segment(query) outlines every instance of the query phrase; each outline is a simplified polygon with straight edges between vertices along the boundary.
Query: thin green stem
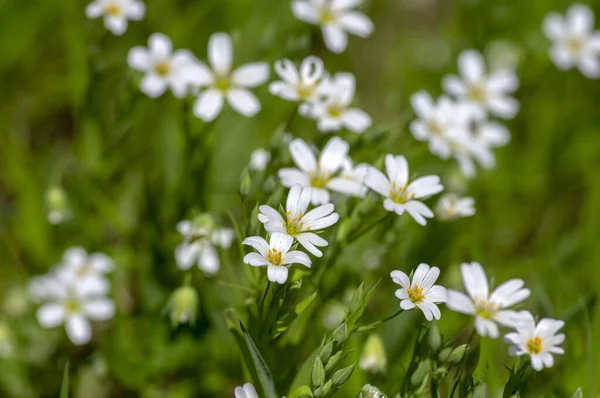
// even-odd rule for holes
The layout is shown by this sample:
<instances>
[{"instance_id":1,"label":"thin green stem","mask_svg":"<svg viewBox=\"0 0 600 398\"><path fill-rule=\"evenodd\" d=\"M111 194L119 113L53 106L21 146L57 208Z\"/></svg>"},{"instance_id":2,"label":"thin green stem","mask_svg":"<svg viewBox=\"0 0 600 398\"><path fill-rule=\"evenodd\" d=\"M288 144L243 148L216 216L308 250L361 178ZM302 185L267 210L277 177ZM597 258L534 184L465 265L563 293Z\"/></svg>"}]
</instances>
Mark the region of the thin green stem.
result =
<instances>
[{"instance_id":1,"label":"thin green stem","mask_svg":"<svg viewBox=\"0 0 600 398\"><path fill-rule=\"evenodd\" d=\"M264 314L264 306L271 284L271 283L269 280L268 282L261 300L259 308L261 315Z\"/></svg>"},{"instance_id":2,"label":"thin green stem","mask_svg":"<svg viewBox=\"0 0 600 398\"><path fill-rule=\"evenodd\" d=\"M463 360L458 370L457 371L455 378L455 382L449 397L453 397L455 392L458 387L459 382L460 380L460 376L465 365L468 357L468 352L465 352ZM475 334L475 329L474 327L471 331L471 332L467 341L467 349L469 349L471 344L471 342Z\"/></svg>"}]
</instances>

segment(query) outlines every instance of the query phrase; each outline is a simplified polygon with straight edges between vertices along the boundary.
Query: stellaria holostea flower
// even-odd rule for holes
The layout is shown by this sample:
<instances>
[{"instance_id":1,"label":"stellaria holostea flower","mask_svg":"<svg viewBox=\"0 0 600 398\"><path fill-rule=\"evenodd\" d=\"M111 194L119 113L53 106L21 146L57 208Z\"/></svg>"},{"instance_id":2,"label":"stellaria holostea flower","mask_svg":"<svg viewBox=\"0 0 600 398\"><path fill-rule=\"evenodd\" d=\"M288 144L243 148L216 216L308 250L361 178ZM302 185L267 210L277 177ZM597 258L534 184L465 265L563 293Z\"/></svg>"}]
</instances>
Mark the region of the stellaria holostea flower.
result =
<instances>
[{"instance_id":1,"label":"stellaria holostea flower","mask_svg":"<svg viewBox=\"0 0 600 398\"><path fill-rule=\"evenodd\" d=\"M448 220L471 216L475 214L474 199L471 197L461 197L453 193L449 194L446 194L441 197L436 208L436 213L439 218Z\"/></svg>"},{"instance_id":2,"label":"stellaria holostea flower","mask_svg":"<svg viewBox=\"0 0 600 398\"><path fill-rule=\"evenodd\" d=\"M397 270L391 272L392 281L402 286L394 294L401 300L400 305L401 309L408 310L417 307L423 312L427 320L440 319L441 315L440 311L436 304L446 301L447 293L445 288L434 284L438 278L440 271L438 267L431 267L427 264L421 263L416 270L411 281L408 275L401 271Z\"/></svg>"},{"instance_id":3,"label":"stellaria holostea flower","mask_svg":"<svg viewBox=\"0 0 600 398\"><path fill-rule=\"evenodd\" d=\"M138 21L143 19L146 9L145 4L137 0L94 0L85 8L85 13L88 18L93 19L103 16L105 28L115 35L123 35L127 29L128 24L128 20L134 20Z\"/></svg>"},{"instance_id":4,"label":"stellaria holostea flower","mask_svg":"<svg viewBox=\"0 0 600 398\"><path fill-rule=\"evenodd\" d=\"M251 383L246 383L242 386L240 386L236 387L234 392L235 394L235 398L259 398L259 397L254 387Z\"/></svg>"},{"instance_id":5,"label":"stellaria holostea flower","mask_svg":"<svg viewBox=\"0 0 600 398\"><path fill-rule=\"evenodd\" d=\"M289 101L311 102L321 98L327 81L323 79L325 71L323 65L323 61L319 58L315 56L309 56L304 59L301 64L299 69L288 59L277 60L273 66L277 74L282 80L270 83L269 90L271 93Z\"/></svg>"},{"instance_id":6,"label":"stellaria holostea flower","mask_svg":"<svg viewBox=\"0 0 600 398\"><path fill-rule=\"evenodd\" d=\"M251 154L251 158L249 164L249 168L253 170L260 171L264 171L269 162L271 158L271 154L268 150L261 148L254 150Z\"/></svg>"}]
</instances>

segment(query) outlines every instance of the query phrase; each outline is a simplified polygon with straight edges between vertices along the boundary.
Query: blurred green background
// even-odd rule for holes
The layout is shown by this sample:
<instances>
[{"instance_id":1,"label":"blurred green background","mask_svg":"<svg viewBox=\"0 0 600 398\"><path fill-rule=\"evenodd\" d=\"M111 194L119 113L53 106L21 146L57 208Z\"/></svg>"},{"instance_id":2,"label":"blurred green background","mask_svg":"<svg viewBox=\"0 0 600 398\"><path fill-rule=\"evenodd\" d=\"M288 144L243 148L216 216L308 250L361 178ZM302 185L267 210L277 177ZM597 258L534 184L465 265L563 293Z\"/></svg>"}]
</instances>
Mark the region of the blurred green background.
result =
<instances>
[{"instance_id":1,"label":"blurred green background","mask_svg":"<svg viewBox=\"0 0 600 398\"><path fill-rule=\"evenodd\" d=\"M181 284L184 274L175 267L173 251L180 239L174 225L194 211L211 211L228 226L227 210L243 221L237 182L253 148L270 147L276 152L267 174L291 163L286 149L277 143L283 129L321 146L326 138L316 131L314 122L294 115L294 105L269 95L266 84L256 91L264 108L258 116L248 120L227 108L214 123L205 124L191 115L192 97L183 102L168 94L154 101L142 95L137 87L140 76L126 66L127 50L136 45L144 45L152 32L166 33L178 48L188 48L205 61L207 39L215 31L233 34L236 65L259 60L271 63L285 56L297 62L311 53L322 57L329 72L350 71L357 76L357 103L373 117L376 126L363 136L339 134L354 144L350 154L356 161L375 162L383 153L405 154L413 173L442 175L446 186L460 187L455 164L439 160L409 134L407 124L413 117L408 100L411 94L423 88L435 96L441 94L441 77L456 72L455 60L461 49L476 48L498 62L515 62L521 86L516 96L523 108L510 124L512 143L496 151L499 165L470 181L465 193L476 198L477 215L453 222L432 221L424 229L405 216L348 248L329 272L307 325L309 333L292 358L280 358L279 367L294 369L318 346L323 330L324 309L343 301L348 289L383 278L367 310L366 321L376 321L396 311L398 304L388 272L396 268L408 272L422 261L442 268L441 284L460 288L459 263L479 260L497 283L513 277L523 278L533 293L523 306L534 313L566 320L566 355L557 358L555 367L538 374L530 396L569 396L580 386L587 397L600 394L600 347L594 339L600 331L597 296L600 285L600 111L600 83L586 79L577 71L559 72L547 57L548 44L541 32L542 19L552 9L563 13L571 2L555 0L370 0L360 8L375 21L375 33L367 39L351 38L347 52L337 56L324 49L319 30L294 19L288 0L149 0L145 20L131 23L125 36L114 37L104 29L101 20L87 20L84 0L0 0L0 340L11 346L12 354L0 359L0 397L57 397L65 361L70 358L72 390L76 397L233 397L233 387L246 383L239 352L224 322L223 311L231 306L243 315L245 302L263 287L242 262L235 246L222 254L223 268L215 278L206 278L195 268L193 282L200 295L202 313L195 327L171 330L163 309L172 290ZM83 347L71 346L62 328L43 330L34 319L35 307L24 297L27 278L47 271L72 244L111 254L119 266L111 278L118 311L113 321L95 327L93 342ZM407 312L380 328L389 361L387 374L374 375L357 370L338 396L352 396L367 382L389 391L396 390L422 315ZM501 340L482 339L481 374L485 366L490 396L500 396L513 361ZM61 186L67 194L73 218L55 227L47 222L46 191L52 186ZM460 343L468 336L471 319L444 309L439 326L446 339ZM256 189L245 209L267 201L264 191ZM351 344L359 348L366 335L357 334ZM600 1L584 2L600 13ZM279 188L269 200L274 204L283 191ZM248 289L231 289L229 282ZM358 360L360 349L350 355Z\"/></svg>"}]
</instances>

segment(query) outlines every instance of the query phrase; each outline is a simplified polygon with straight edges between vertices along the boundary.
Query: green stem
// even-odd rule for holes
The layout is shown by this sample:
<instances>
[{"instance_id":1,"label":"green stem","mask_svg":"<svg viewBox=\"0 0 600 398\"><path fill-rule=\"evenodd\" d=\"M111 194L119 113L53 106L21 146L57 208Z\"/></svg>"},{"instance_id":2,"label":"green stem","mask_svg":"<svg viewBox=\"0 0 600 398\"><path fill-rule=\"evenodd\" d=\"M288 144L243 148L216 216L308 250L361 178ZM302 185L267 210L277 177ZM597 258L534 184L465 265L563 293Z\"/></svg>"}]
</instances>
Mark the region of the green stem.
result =
<instances>
[{"instance_id":1,"label":"green stem","mask_svg":"<svg viewBox=\"0 0 600 398\"><path fill-rule=\"evenodd\" d=\"M468 352L465 352L465 354L462 362L458 370L457 371L455 378L455 382L452 389L451 393L449 396L450 398L453 397L455 392L458 387L459 382L461 373L466 363L468 356ZM471 332L467 341L467 347L469 350L471 342L471 341L475 334L475 329L474 327L471 331Z\"/></svg>"},{"instance_id":2,"label":"green stem","mask_svg":"<svg viewBox=\"0 0 600 398\"><path fill-rule=\"evenodd\" d=\"M261 315L264 314L264 306L269 289L270 289L271 283L269 280L268 282L261 300L259 308Z\"/></svg>"}]
</instances>

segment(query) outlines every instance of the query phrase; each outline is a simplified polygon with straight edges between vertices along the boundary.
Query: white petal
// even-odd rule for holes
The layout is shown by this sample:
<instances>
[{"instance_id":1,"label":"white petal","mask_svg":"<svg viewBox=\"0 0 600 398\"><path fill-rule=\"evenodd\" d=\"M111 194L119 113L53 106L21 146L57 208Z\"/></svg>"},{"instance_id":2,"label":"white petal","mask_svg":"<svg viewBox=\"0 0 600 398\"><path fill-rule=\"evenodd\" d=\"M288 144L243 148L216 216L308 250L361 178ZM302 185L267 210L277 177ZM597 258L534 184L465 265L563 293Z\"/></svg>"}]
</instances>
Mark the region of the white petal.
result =
<instances>
[{"instance_id":1,"label":"white petal","mask_svg":"<svg viewBox=\"0 0 600 398\"><path fill-rule=\"evenodd\" d=\"M434 112L434 103L432 98L430 94L425 91L419 91L411 96L410 101L414 111L421 118L429 118Z\"/></svg>"},{"instance_id":2,"label":"white petal","mask_svg":"<svg viewBox=\"0 0 600 398\"><path fill-rule=\"evenodd\" d=\"M581 4L573 4L567 11L566 15L568 24L570 29L570 33L574 34L581 35L585 34L589 32L593 29L594 21L594 15L592 10L588 6Z\"/></svg>"},{"instance_id":3,"label":"white petal","mask_svg":"<svg viewBox=\"0 0 600 398\"><path fill-rule=\"evenodd\" d=\"M344 160L348 154L349 144L338 137L333 137L326 144L321 153L319 160L319 169L332 173L340 169Z\"/></svg>"},{"instance_id":4,"label":"white petal","mask_svg":"<svg viewBox=\"0 0 600 398\"><path fill-rule=\"evenodd\" d=\"M343 10L356 7L363 3L364 0L332 0L331 3L332 8L336 10Z\"/></svg>"},{"instance_id":5,"label":"white petal","mask_svg":"<svg viewBox=\"0 0 600 398\"><path fill-rule=\"evenodd\" d=\"M312 192L311 203L316 206L329 203L330 201L330 196L328 191L324 189L316 188L313 187L311 190Z\"/></svg>"},{"instance_id":6,"label":"white petal","mask_svg":"<svg viewBox=\"0 0 600 398\"><path fill-rule=\"evenodd\" d=\"M388 154L385 158L386 171L391 182L395 182L397 186L401 186L405 185L408 181L408 175L409 171L407 162L405 156L395 156Z\"/></svg>"},{"instance_id":7,"label":"white petal","mask_svg":"<svg viewBox=\"0 0 600 398\"><path fill-rule=\"evenodd\" d=\"M372 125L372 120L370 116L365 112L359 109L354 108L345 111L342 115L342 121L345 127L349 130L356 133L361 133L363 132Z\"/></svg>"},{"instance_id":8,"label":"white petal","mask_svg":"<svg viewBox=\"0 0 600 398\"><path fill-rule=\"evenodd\" d=\"M505 70L496 72L489 77L487 84L489 90L496 92L511 92L515 91L518 87L519 83L518 79L514 72Z\"/></svg>"},{"instance_id":9,"label":"white petal","mask_svg":"<svg viewBox=\"0 0 600 398\"><path fill-rule=\"evenodd\" d=\"M255 87L263 83L268 80L269 76L269 68L268 64L264 63L250 63L242 66L236 69L232 74L231 78L233 83L240 86L245 87Z\"/></svg>"},{"instance_id":10,"label":"white petal","mask_svg":"<svg viewBox=\"0 0 600 398\"><path fill-rule=\"evenodd\" d=\"M231 68L232 64L233 50L230 36L225 33L215 33L209 38L208 49L208 56L209 62L215 72L221 76L228 74Z\"/></svg>"},{"instance_id":11,"label":"white petal","mask_svg":"<svg viewBox=\"0 0 600 398\"><path fill-rule=\"evenodd\" d=\"M346 32L336 25L327 25L322 27L323 35L326 47L331 51L335 53L342 53L346 49L347 45L347 36Z\"/></svg>"},{"instance_id":12,"label":"white petal","mask_svg":"<svg viewBox=\"0 0 600 398\"><path fill-rule=\"evenodd\" d=\"M368 170L367 175L364 182L369 188L386 197L388 197L390 193L391 186L389 181L384 174L380 171L373 167L370 167Z\"/></svg>"},{"instance_id":13,"label":"white petal","mask_svg":"<svg viewBox=\"0 0 600 398\"><path fill-rule=\"evenodd\" d=\"M315 84L322 76L324 71L324 67L323 62L319 57L313 56L307 56L302 62L300 68L300 75L304 83L309 84Z\"/></svg>"},{"instance_id":14,"label":"white petal","mask_svg":"<svg viewBox=\"0 0 600 398\"><path fill-rule=\"evenodd\" d=\"M372 22L368 17L363 14L359 12L349 12L344 14L339 18L339 22L345 30L351 33L360 37L367 37L374 31L374 26Z\"/></svg>"},{"instance_id":15,"label":"white petal","mask_svg":"<svg viewBox=\"0 0 600 398\"><path fill-rule=\"evenodd\" d=\"M418 286L422 288L425 291L429 290L432 287L439 276L441 270L437 267L430 267L427 272L419 283ZM427 265L425 264L421 264L417 269L418 272L420 267L421 269L421 265ZM415 278L416 280L417 271L415 274Z\"/></svg>"},{"instance_id":16,"label":"white petal","mask_svg":"<svg viewBox=\"0 0 600 398\"><path fill-rule=\"evenodd\" d=\"M459 55L458 62L459 71L464 79L471 83L475 83L480 81L483 77L484 73L484 62L482 57L480 53L474 50L466 50Z\"/></svg>"},{"instance_id":17,"label":"white petal","mask_svg":"<svg viewBox=\"0 0 600 398\"><path fill-rule=\"evenodd\" d=\"M400 303L400 307L405 310L409 310L413 308L415 308L415 304L411 302L411 301L407 299L408 300L402 300Z\"/></svg>"},{"instance_id":18,"label":"white petal","mask_svg":"<svg viewBox=\"0 0 600 398\"><path fill-rule=\"evenodd\" d=\"M288 59L284 59L280 60L276 60L274 64L274 68L279 77L287 84L295 86L298 83L299 77L297 69L293 62Z\"/></svg>"},{"instance_id":19,"label":"white petal","mask_svg":"<svg viewBox=\"0 0 600 398\"><path fill-rule=\"evenodd\" d=\"M295 263L303 265L310 268L312 263L310 259L306 253L297 250L286 253L282 258L282 265L291 264Z\"/></svg>"},{"instance_id":20,"label":"white petal","mask_svg":"<svg viewBox=\"0 0 600 398\"><path fill-rule=\"evenodd\" d=\"M508 307L518 303L526 299L530 294L529 289L523 289L524 281L520 279L511 279L498 286L490 295L490 300L501 305L503 307Z\"/></svg>"},{"instance_id":21,"label":"white petal","mask_svg":"<svg viewBox=\"0 0 600 398\"><path fill-rule=\"evenodd\" d=\"M94 19L92 18L97 18L103 15L104 13L104 7L97 1L95 1L89 4L88 4L85 10L85 15L89 18Z\"/></svg>"},{"instance_id":22,"label":"white petal","mask_svg":"<svg viewBox=\"0 0 600 398\"><path fill-rule=\"evenodd\" d=\"M297 169L287 168L283 168L278 171L278 175L281 180L282 184L287 187L291 187L296 184L299 184L305 187L310 187L310 181L308 175Z\"/></svg>"},{"instance_id":23,"label":"white petal","mask_svg":"<svg viewBox=\"0 0 600 398\"><path fill-rule=\"evenodd\" d=\"M460 97L466 95L467 90L464 84L460 78L454 75L450 75L443 78L442 85L447 93Z\"/></svg>"},{"instance_id":24,"label":"white petal","mask_svg":"<svg viewBox=\"0 0 600 398\"><path fill-rule=\"evenodd\" d=\"M67 319L66 324L66 328L67 334L69 338L74 344L79 345L85 344L89 342L91 338L91 334L92 330L89 321L80 315L72 315Z\"/></svg>"},{"instance_id":25,"label":"white petal","mask_svg":"<svg viewBox=\"0 0 600 398\"><path fill-rule=\"evenodd\" d=\"M565 322L561 320L550 319L548 318L543 318L538 322L536 329L536 335L540 337L543 340L551 337L552 336L565 325Z\"/></svg>"},{"instance_id":26,"label":"white petal","mask_svg":"<svg viewBox=\"0 0 600 398\"><path fill-rule=\"evenodd\" d=\"M443 187L440 183L440 178L435 175L431 175L418 178L408 185L407 189L413 196L412 197L416 199L427 197L438 193L442 191Z\"/></svg>"},{"instance_id":27,"label":"white petal","mask_svg":"<svg viewBox=\"0 0 600 398\"><path fill-rule=\"evenodd\" d=\"M206 122L209 122L215 119L221 111L223 106L223 95L217 90L210 89L206 90L200 94L194 105L194 114L199 118Z\"/></svg>"},{"instance_id":28,"label":"white petal","mask_svg":"<svg viewBox=\"0 0 600 398\"><path fill-rule=\"evenodd\" d=\"M313 24L317 24L319 20L319 16L318 11L315 6L306 1L302 0L294 0L291 5L293 13L299 20L309 23Z\"/></svg>"},{"instance_id":29,"label":"white petal","mask_svg":"<svg viewBox=\"0 0 600 398\"><path fill-rule=\"evenodd\" d=\"M317 235L313 233L301 233L295 237L298 242L309 252L317 257L322 257L323 253L315 246L327 246L329 243Z\"/></svg>"},{"instance_id":30,"label":"white petal","mask_svg":"<svg viewBox=\"0 0 600 398\"><path fill-rule=\"evenodd\" d=\"M283 266L277 266L269 265L267 269L267 274L269 281L276 283L283 284L286 282L288 275L288 271L287 267Z\"/></svg>"},{"instance_id":31,"label":"white petal","mask_svg":"<svg viewBox=\"0 0 600 398\"><path fill-rule=\"evenodd\" d=\"M127 29L128 24L127 19L123 16L105 16L104 23L105 27L115 35L119 36L125 33Z\"/></svg>"},{"instance_id":32,"label":"white petal","mask_svg":"<svg viewBox=\"0 0 600 398\"><path fill-rule=\"evenodd\" d=\"M550 12L545 18L543 22L543 31L547 38L552 40L556 40L562 38L565 32L565 29L562 16L555 12Z\"/></svg>"},{"instance_id":33,"label":"white petal","mask_svg":"<svg viewBox=\"0 0 600 398\"><path fill-rule=\"evenodd\" d=\"M415 221L421 225L426 225L426 218L433 218L434 214L423 202L412 200L405 203L403 207L411 216Z\"/></svg>"},{"instance_id":34,"label":"white petal","mask_svg":"<svg viewBox=\"0 0 600 398\"><path fill-rule=\"evenodd\" d=\"M230 228L218 228L213 231L211 237L211 241L216 245L226 249L230 247L235 236L235 231Z\"/></svg>"},{"instance_id":35,"label":"white petal","mask_svg":"<svg viewBox=\"0 0 600 398\"><path fill-rule=\"evenodd\" d=\"M432 307L430 305L426 305L429 303L422 303L416 306L419 307L419 308L423 313L427 321L432 321L434 317L434 315ZM433 305L434 307L436 306L434 305Z\"/></svg>"},{"instance_id":36,"label":"white petal","mask_svg":"<svg viewBox=\"0 0 600 398\"><path fill-rule=\"evenodd\" d=\"M165 35L161 33L153 33L149 38L148 42L148 46L153 58L160 59L165 59L169 58L172 51L172 43L170 39Z\"/></svg>"},{"instance_id":37,"label":"white petal","mask_svg":"<svg viewBox=\"0 0 600 398\"><path fill-rule=\"evenodd\" d=\"M166 80L158 76L152 72L149 72L142 80L140 86L140 90L145 94L151 98L156 98L162 95L166 91L167 85Z\"/></svg>"},{"instance_id":38,"label":"white petal","mask_svg":"<svg viewBox=\"0 0 600 398\"><path fill-rule=\"evenodd\" d=\"M473 302L468 296L461 292L456 291L448 288L448 296L447 300L446 305L451 310L465 314L472 315L475 313L475 307Z\"/></svg>"},{"instance_id":39,"label":"white petal","mask_svg":"<svg viewBox=\"0 0 600 398\"><path fill-rule=\"evenodd\" d=\"M74 246L76 247L71 247L64 252L63 257L63 261L71 265L82 266L88 261L88 255L85 249L79 246Z\"/></svg>"},{"instance_id":40,"label":"white petal","mask_svg":"<svg viewBox=\"0 0 600 398\"><path fill-rule=\"evenodd\" d=\"M112 300L104 299L94 299L96 300L89 301L83 304L83 311L90 319L97 320L106 320L110 319L114 316L115 310L115 305Z\"/></svg>"},{"instance_id":41,"label":"white petal","mask_svg":"<svg viewBox=\"0 0 600 398\"><path fill-rule=\"evenodd\" d=\"M477 262L473 262L471 263L463 263L461 266L461 272L464 285L470 297L476 300L488 300L489 290L487 279L484 271L481 265Z\"/></svg>"},{"instance_id":42,"label":"white petal","mask_svg":"<svg viewBox=\"0 0 600 398\"><path fill-rule=\"evenodd\" d=\"M593 54L585 55L580 58L578 65L579 69L586 77L591 78L596 78L600 76L600 62L597 57L597 56L594 52Z\"/></svg>"},{"instance_id":43,"label":"white petal","mask_svg":"<svg viewBox=\"0 0 600 398\"><path fill-rule=\"evenodd\" d=\"M284 254L287 253L293 243L293 237L285 233L276 232L271 235L269 244L269 248L276 250Z\"/></svg>"},{"instance_id":44,"label":"white petal","mask_svg":"<svg viewBox=\"0 0 600 398\"><path fill-rule=\"evenodd\" d=\"M512 119L517 113L520 107L519 102L512 97L504 96L499 96L497 97L492 97L488 102L488 106L491 113L501 118L506 119Z\"/></svg>"},{"instance_id":45,"label":"white petal","mask_svg":"<svg viewBox=\"0 0 600 398\"><path fill-rule=\"evenodd\" d=\"M531 365L533 369L537 371L541 371L544 367L540 355L532 355L530 361L531 359Z\"/></svg>"},{"instance_id":46,"label":"white petal","mask_svg":"<svg viewBox=\"0 0 600 398\"><path fill-rule=\"evenodd\" d=\"M411 285L409 277L403 272L398 270L395 270L390 273L390 275L394 283L398 284L404 288L405 289L409 288Z\"/></svg>"},{"instance_id":47,"label":"white petal","mask_svg":"<svg viewBox=\"0 0 600 398\"><path fill-rule=\"evenodd\" d=\"M562 70L568 70L574 66L575 61L568 50L562 46L555 46L551 48L549 55L551 59L558 68Z\"/></svg>"},{"instance_id":48,"label":"white petal","mask_svg":"<svg viewBox=\"0 0 600 398\"><path fill-rule=\"evenodd\" d=\"M231 89L227 92L227 98L228 102L232 107L235 110L239 113L247 117L251 117L255 115L260 111L261 107L260 102L253 93L248 90L244 89L235 88Z\"/></svg>"},{"instance_id":49,"label":"white petal","mask_svg":"<svg viewBox=\"0 0 600 398\"><path fill-rule=\"evenodd\" d=\"M144 3L140 1L136 1L129 4L125 11L126 15L127 15L128 19L135 20L142 20L144 16L146 11L146 7Z\"/></svg>"},{"instance_id":50,"label":"white petal","mask_svg":"<svg viewBox=\"0 0 600 398\"><path fill-rule=\"evenodd\" d=\"M176 261L178 268L182 270L186 270L190 268L197 259L199 251L198 250L198 245L190 245L187 243L182 243L176 247L175 251L175 255Z\"/></svg>"},{"instance_id":51,"label":"white petal","mask_svg":"<svg viewBox=\"0 0 600 398\"><path fill-rule=\"evenodd\" d=\"M257 393L254 387L251 383L245 383L243 387L243 389L246 395L245 398L259 398Z\"/></svg>"},{"instance_id":52,"label":"white petal","mask_svg":"<svg viewBox=\"0 0 600 398\"><path fill-rule=\"evenodd\" d=\"M253 236L245 238L242 242L243 245L248 245L253 247L262 256L266 258L268 252L270 247L266 240L263 238L259 236Z\"/></svg>"},{"instance_id":53,"label":"white petal","mask_svg":"<svg viewBox=\"0 0 600 398\"><path fill-rule=\"evenodd\" d=\"M112 272L114 268L114 261L110 257L103 253L94 253L89 256L89 261L92 265L94 269L99 272L106 273Z\"/></svg>"},{"instance_id":54,"label":"white petal","mask_svg":"<svg viewBox=\"0 0 600 398\"><path fill-rule=\"evenodd\" d=\"M44 305L39 308L36 314L37 319L40 325L45 328L50 328L55 327L59 325L64 321L65 315L65 311L64 306L60 304L49 303Z\"/></svg>"},{"instance_id":55,"label":"white petal","mask_svg":"<svg viewBox=\"0 0 600 398\"><path fill-rule=\"evenodd\" d=\"M316 171L317 167L316 159L314 154L308 145L301 139L295 139L290 142L289 147L290 153L296 165L302 170L306 172L312 172Z\"/></svg>"},{"instance_id":56,"label":"white petal","mask_svg":"<svg viewBox=\"0 0 600 398\"><path fill-rule=\"evenodd\" d=\"M286 210L293 218L297 217L301 214L304 214L309 206L312 193L310 188L306 188L299 185L294 185L290 190L286 202Z\"/></svg>"},{"instance_id":57,"label":"white petal","mask_svg":"<svg viewBox=\"0 0 600 398\"><path fill-rule=\"evenodd\" d=\"M304 228L309 229L313 231L317 231L328 227L336 223L340 216L336 213L331 214L334 209L334 204L325 204L314 209L307 213L302 219L304 223Z\"/></svg>"},{"instance_id":58,"label":"white petal","mask_svg":"<svg viewBox=\"0 0 600 398\"><path fill-rule=\"evenodd\" d=\"M258 253L254 252L248 254L244 256L243 262L252 266L263 266L271 264L263 257Z\"/></svg>"},{"instance_id":59,"label":"white petal","mask_svg":"<svg viewBox=\"0 0 600 398\"><path fill-rule=\"evenodd\" d=\"M213 245L207 242L202 247L199 254L198 261L198 265L201 270L210 275L215 274L219 270L220 266L220 262L217 250Z\"/></svg>"}]
</instances>

